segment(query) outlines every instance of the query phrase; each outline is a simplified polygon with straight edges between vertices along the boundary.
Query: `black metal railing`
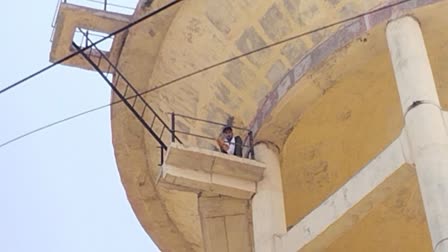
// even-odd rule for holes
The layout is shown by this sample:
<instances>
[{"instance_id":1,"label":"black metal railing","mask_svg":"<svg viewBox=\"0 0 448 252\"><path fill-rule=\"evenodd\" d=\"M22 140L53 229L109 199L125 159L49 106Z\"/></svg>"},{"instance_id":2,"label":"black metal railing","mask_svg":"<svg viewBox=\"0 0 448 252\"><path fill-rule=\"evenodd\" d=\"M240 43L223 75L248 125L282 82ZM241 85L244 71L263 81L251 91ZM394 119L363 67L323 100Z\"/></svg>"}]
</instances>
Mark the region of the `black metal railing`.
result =
<instances>
[{"instance_id":1,"label":"black metal railing","mask_svg":"<svg viewBox=\"0 0 448 252\"><path fill-rule=\"evenodd\" d=\"M107 11L111 12L115 12L123 14L130 15L135 11L135 5L131 6L130 5L126 6L127 5L118 4L113 1L107 0L58 0L56 8L54 13L52 22L51 27L52 25L53 30L50 37L50 42L54 41L53 40L56 25L56 21L60 8L61 4L71 4L90 8ZM135 1L136 5L138 1Z\"/></svg>"},{"instance_id":2,"label":"black metal railing","mask_svg":"<svg viewBox=\"0 0 448 252\"><path fill-rule=\"evenodd\" d=\"M185 115L179 114L173 112L170 113L171 117L171 122L172 142L176 142L174 137L176 133L184 135L192 136L192 137L204 139L215 142L217 140L216 136L211 136L198 133L194 133L182 131L176 129L176 118L179 117L190 120L207 124L217 125L222 127L231 126L235 130L239 130L245 132L245 136L243 136L244 140L242 147L247 149L245 157L253 159L255 158L253 132L249 129L241 127L230 125L226 123L221 123Z\"/></svg>"}]
</instances>

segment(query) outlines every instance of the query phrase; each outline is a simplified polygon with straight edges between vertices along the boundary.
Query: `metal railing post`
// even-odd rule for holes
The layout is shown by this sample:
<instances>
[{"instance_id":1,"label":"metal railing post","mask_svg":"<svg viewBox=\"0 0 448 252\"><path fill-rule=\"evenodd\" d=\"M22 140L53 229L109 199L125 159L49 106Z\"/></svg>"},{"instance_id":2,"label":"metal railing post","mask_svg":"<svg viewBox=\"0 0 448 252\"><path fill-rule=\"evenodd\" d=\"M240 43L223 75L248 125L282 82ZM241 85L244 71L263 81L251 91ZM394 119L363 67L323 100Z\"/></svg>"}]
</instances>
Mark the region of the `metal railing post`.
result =
<instances>
[{"instance_id":1,"label":"metal railing post","mask_svg":"<svg viewBox=\"0 0 448 252\"><path fill-rule=\"evenodd\" d=\"M175 114L173 111L171 114L171 126L172 140L173 144L175 141Z\"/></svg>"},{"instance_id":2,"label":"metal railing post","mask_svg":"<svg viewBox=\"0 0 448 252\"><path fill-rule=\"evenodd\" d=\"M85 36L86 40L85 43L85 47L88 47L89 46L88 42L89 44L89 39L88 34L89 36L89 30L86 30Z\"/></svg>"},{"instance_id":3,"label":"metal railing post","mask_svg":"<svg viewBox=\"0 0 448 252\"><path fill-rule=\"evenodd\" d=\"M163 146L160 146L156 148L160 148L160 164L157 166L162 166L164 163L164 150Z\"/></svg>"},{"instance_id":4,"label":"metal railing post","mask_svg":"<svg viewBox=\"0 0 448 252\"><path fill-rule=\"evenodd\" d=\"M107 0L104 0L104 11L107 11Z\"/></svg>"},{"instance_id":5,"label":"metal railing post","mask_svg":"<svg viewBox=\"0 0 448 252\"><path fill-rule=\"evenodd\" d=\"M249 149L250 148L249 152L250 152L251 159L255 159L254 147L253 138L253 132L251 131L248 132L249 138L249 147L250 145Z\"/></svg>"}]
</instances>

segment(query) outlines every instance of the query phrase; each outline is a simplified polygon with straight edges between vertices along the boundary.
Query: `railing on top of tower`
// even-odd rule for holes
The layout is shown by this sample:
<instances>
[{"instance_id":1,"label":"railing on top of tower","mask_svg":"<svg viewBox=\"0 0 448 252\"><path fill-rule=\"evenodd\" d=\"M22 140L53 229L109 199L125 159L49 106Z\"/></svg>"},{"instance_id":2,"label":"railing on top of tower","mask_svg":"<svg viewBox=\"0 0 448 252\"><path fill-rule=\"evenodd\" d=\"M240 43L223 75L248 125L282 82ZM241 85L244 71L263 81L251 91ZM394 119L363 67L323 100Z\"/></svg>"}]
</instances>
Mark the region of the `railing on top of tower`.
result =
<instances>
[{"instance_id":1,"label":"railing on top of tower","mask_svg":"<svg viewBox=\"0 0 448 252\"><path fill-rule=\"evenodd\" d=\"M138 0L127 0L127 4L118 4L119 0L58 0L52 21L52 31L50 39L50 42L53 42L54 33L55 33L56 22L57 16L59 12L61 4L71 4L105 11L123 14L128 15L132 15L138 3ZM133 4L129 4L128 1L134 2Z\"/></svg>"},{"instance_id":2,"label":"railing on top of tower","mask_svg":"<svg viewBox=\"0 0 448 252\"><path fill-rule=\"evenodd\" d=\"M198 138L211 140L215 141L216 139L210 136L181 131L176 130L176 117L180 117L192 120L215 125L228 126L224 124L179 114L171 113L171 128L147 102L138 91L121 72L118 68L108 57L89 37L89 33L85 32L81 29L78 30L85 36L86 46L93 45L87 52L82 51L83 43L80 44L72 43L73 48L79 51L84 58L101 76L108 84L113 91L128 108L158 143L161 150L160 161L161 166L164 162L164 151L168 150L168 146L163 140L164 132L169 132L171 136L171 142L177 142L184 144L175 133L182 134ZM253 135L251 130L242 127L232 126L232 128L245 131L247 134L245 138L245 142L249 141L249 145L243 144L243 147L249 148L245 156L255 159ZM126 86L122 93L118 87L120 81ZM115 78L111 81L107 73L113 73ZM155 123L159 123L159 132L154 127ZM101 70L100 65L104 66L106 63L105 72ZM152 118L151 123L144 118ZM140 103L140 108L135 105ZM129 96L127 92L131 92Z\"/></svg>"}]
</instances>

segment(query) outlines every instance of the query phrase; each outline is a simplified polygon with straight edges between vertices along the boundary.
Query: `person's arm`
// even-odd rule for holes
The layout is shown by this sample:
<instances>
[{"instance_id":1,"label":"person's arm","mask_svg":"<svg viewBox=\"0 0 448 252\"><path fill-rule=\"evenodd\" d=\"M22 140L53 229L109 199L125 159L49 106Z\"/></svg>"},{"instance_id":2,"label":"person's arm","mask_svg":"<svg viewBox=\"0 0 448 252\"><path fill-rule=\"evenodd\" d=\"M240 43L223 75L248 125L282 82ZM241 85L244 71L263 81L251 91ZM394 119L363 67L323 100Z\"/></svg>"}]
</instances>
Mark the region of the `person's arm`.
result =
<instances>
[{"instance_id":1,"label":"person's arm","mask_svg":"<svg viewBox=\"0 0 448 252\"><path fill-rule=\"evenodd\" d=\"M228 145L224 142L224 138L222 134L220 134L220 135L217 139L217 143L222 151L225 151L227 154L228 148L229 150L229 145Z\"/></svg>"}]
</instances>

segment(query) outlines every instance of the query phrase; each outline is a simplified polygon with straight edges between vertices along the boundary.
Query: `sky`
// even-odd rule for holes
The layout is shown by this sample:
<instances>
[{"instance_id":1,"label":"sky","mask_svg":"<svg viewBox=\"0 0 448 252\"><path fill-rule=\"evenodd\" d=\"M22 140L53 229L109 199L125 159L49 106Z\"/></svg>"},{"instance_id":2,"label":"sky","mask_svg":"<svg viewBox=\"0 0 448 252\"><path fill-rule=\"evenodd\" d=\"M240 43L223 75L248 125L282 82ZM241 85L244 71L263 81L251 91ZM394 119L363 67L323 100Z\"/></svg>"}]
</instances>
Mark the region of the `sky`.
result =
<instances>
[{"instance_id":1,"label":"sky","mask_svg":"<svg viewBox=\"0 0 448 252\"><path fill-rule=\"evenodd\" d=\"M107 108L66 122L34 134L0 148L0 252L72 252L159 251L140 225L131 208L120 180L115 160L111 138L110 110ZM67 66L57 66L52 69L27 82L0 95L0 145L7 141L37 128L80 112L109 103L110 89L97 73ZM44 1L4 1L0 18L2 26L0 41L1 52L0 63L0 90L49 64L51 25L56 6L57 0ZM136 0L116 0L115 2L134 7Z\"/></svg>"}]
</instances>

